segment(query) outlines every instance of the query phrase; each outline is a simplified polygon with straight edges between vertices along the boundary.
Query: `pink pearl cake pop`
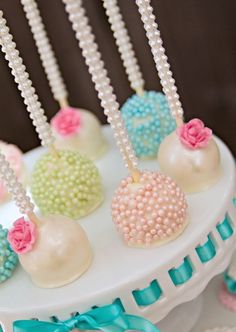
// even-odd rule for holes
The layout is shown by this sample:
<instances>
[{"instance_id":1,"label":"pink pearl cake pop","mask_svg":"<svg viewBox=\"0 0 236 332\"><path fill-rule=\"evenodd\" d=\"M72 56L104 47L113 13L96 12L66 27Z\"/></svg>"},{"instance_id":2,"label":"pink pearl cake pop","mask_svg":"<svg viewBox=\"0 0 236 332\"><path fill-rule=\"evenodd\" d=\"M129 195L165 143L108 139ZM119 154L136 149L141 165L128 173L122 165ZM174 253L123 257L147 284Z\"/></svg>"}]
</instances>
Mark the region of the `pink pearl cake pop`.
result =
<instances>
[{"instance_id":1,"label":"pink pearl cake pop","mask_svg":"<svg viewBox=\"0 0 236 332\"><path fill-rule=\"evenodd\" d=\"M193 119L186 124L182 124L179 128L164 139L160 146L158 153L158 162L162 172L172 177L182 189L185 192L190 193L202 191L208 189L218 181L222 173L221 168L220 154L219 149L212 135L211 129L205 127L202 121L198 119Z\"/></svg>"},{"instance_id":2,"label":"pink pearl cake pop","mask_svg":"<svg viewBox=\"0 0 236 332\"><path fill-rule=\"evenodd\" d=\"M131 176L121 181L119 186L114 195L112 203L112 214L113 220L116 225L118 231L123 237L128 246L135 247L148 247L161 245L171 241L179 236L183 231L187 225L187 205L185 196L175 182L169 177L165 176L158 172L145 171L140 173L140 181L136 184Z\"/></svg>"}]
</instances>

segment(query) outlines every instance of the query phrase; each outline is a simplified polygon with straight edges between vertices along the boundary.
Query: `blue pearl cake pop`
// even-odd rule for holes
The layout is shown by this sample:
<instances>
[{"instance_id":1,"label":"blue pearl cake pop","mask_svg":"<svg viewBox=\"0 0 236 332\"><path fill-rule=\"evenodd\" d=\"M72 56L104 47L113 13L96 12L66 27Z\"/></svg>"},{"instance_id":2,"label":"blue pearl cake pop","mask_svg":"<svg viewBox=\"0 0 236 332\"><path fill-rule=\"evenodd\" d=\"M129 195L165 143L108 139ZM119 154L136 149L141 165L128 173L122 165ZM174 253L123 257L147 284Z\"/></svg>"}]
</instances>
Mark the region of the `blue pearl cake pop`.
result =
<instances>
[{"instance_id":1,"label":"blue pearl cake pop","mask_svg":"<svg viewBox=\"0 0 236 332\"><path fill-rule=\"evenodd\" d=\"M155 158L160 144L165 137L175 130L176 126L175 121L171 115L166 98L163 93L152 91L144 92L142 96L136 94L129 98L124 104L121 109L122 115L131 141L134 147L137 157L145 159Z\"/></svg>"},{"instance_id":2,"label":"blue pearl cake pop","mask_svg":"<svg viewBox=\"0 0 236 332\"><path fill-rule=\"evenodd\" d=\"M10 245L7 239L8 231L8 230L3 228L1 224L0 225L0 283L4 282L5 281L12 276L13 272L15 269L18 263L18 258L17 254L15 254Z\"/></svg>"}]
</instances>

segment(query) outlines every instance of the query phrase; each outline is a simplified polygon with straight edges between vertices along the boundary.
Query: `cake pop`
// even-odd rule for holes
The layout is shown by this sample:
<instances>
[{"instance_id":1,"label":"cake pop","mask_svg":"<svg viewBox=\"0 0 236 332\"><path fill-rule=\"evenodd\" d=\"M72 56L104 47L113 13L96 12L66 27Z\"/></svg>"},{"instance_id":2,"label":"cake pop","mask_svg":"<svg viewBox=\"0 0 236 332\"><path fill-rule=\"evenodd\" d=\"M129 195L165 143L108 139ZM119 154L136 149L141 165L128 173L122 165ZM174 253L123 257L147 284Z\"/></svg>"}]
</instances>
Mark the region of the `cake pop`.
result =
<instances>
[{"instance_id":1,"label":"cake pop","mask_svg":"<svg viewBox=\"0 0 236 332\"><path fill-rule=\"evenodd\" d=\"M19 256L19 260L23 268L30 276L34 284L42 288L52 288L59 287L74 281L84 273L90 266L92 259L92 251L86 234L81 226L70 219L66 217L57 215L50 215L45 217L41 217L38 221L38 226L33 221L22 218L18 219L13 225L9 232L8 238L14 250Z\"/></svg>"},{"instance_id":2,"label":"cake pop","mask_svg":"<svg viewBox=\"0 0 236 332\"><path fill-rule=\"evenodd\" d=\"M23 155L20 149L15 145L6 143L7 142L0 141L0 150L6 157L6 158L15 172L18 179L23 185L26 185L27 179L27 173L25 165L23 159ZM0 202L4 202L8 199L10 198L6 188L5 188L4 184L1 180L0 183Z\"/></svg>"},{"instance_id":3,"label":"cake pop","mask_svg":"<svg viewBox=\"0 0 236 332\"><path fill-rule=\"evenodd\" d=\"M60 214L68 216L73 219L77 219L86 215L93 211L102 202L101 183L99 174L97 169L91 161L78 153L73 151L59 150L57 155L50 153L45 154L35 165L31 181L31 191L35 201L43 213Z\"/></svg>"},{"instance_id":4,"label":"cake pop","mask_svg":"<svg viewBox=\"0 0 236 332\"><path fill-rule=\"evenodd\" d=\"M209 188L218 181L221 175L221 171L220 154L219 149L212 135L211 129L205 127L202 121L198 119L192 119L187 123L182 125L175 131L164 139L160 147L158 154L158 162L162 172L172 177L180 186L185 192L190 193L205 190Z\"/></svg>"},{"instance_id":5,"label":"cake pop","mask_svg":"<svg viewBox=\"0 0 236 332\"><path fill-rule=\"evenodd\" d=\"M8 233L8 240L13 251L18 254L21 265L29 274L33 282L38 286L45 288L52 288L62 286L71 282L78 278L81 274L85 272L91 263L92 253L89 242L85 233L80 225L65 217L61 216L50 216L38 218L34 213L34 206L10 166L3 154L0 152L0 173L5 185L22 214L26 215L26 217L22 217L14 222L13 226ZM5 252L9 262L4 266L13 269L16 259L10 250L4 251L5 247L6 241L1 237L6 235L5 231L0 230L1 250ZM2 13L0 10L0 26L3 22Z\"/></svg>"},{"instance_id":6,"label":"cake pop","mask_svg":"<svg viewBox=\"0 0 236 332\"><path fill-rule=\"evenodd\" d=\"M120 11L117 0L103 0L103 2L119 52L130 83L131 87L136 93L127 100L121 108L122 115L131 141L133 145L137 157L145 159L155 158L160 144L164 137L169 134L175 129L176 125L174 120L171 116L167 101L165 97L162 93L153 91L144 91L144 79L135 54L131 40Z\"/></svg>"},{"instance_id":7,"label":"cake pop","mask_svg":"<svg viewBox=\"0 0 236 332\"><path fill-rule=\"evenodd\" d=\"M176 184L172 179L157 172L150 172L146 171L141 173L140 181L136 183L129 177L122 181L115 193L112 203L112 216L118 230L122 235L125 241L129 246L142 247L154 246L163 244L173 240L181 234L187 225L187 217L186 213L187 205L184 195Z\"/></svg>"},{"instance_id":8,"label":"cake pop","mask_svg":"<svg viewBox=\"0 0 236 332\"><path fill-rule=\"evenodd\" d=\"M136 94L129 98L121 108L122 115L124 119L128 134L135 150L137 157L144 159L156 157L157 152L161 142L164 138L174 130L176 126L174 121L170 114L169 108L165 97L162 93L153 91L145 92L140 96Z\"/></svg>"},{"instance_id":9,"label":"cake pop","mask_svg":"<svg viewBox=\"0 0 236 332\"><path fill-rule=\"evenodd\" d=\"M181 234L188 222L187 213L187 206L184 195L175 183L170 178L160 174L159 172L143 172L138 169L138 163L132 145L129 141L124 122L120 113L118 104L108 77L100 54L86 16L85 11L80 0L63 0L78 41L87 64L103 107L113 130L117 143L126 165L131 175L123 180L117 190L113 198L112 205L112 214L113 220L126 242L129 246L139 247L148 247L165 243L174 239Z\"/></svg>"},{"instance_id":10,"label":"cake pop","mask_svg":"<svg viewBox=\"0 0 236 332\"><path fill-rule=\"evenodd\" d=\"M10 34L4 18L1 21L0 38L1 46L10 67L23 97L29 113L43 146L49 147L49 152L37 161L32 175L31 186L34 201L43 212L49 214L62 214L74 219L81 217L89 213L99 205L103 198L101 181L99 173L95 165L85 156L73 151L56 151L54 144L54 138L40 103L30 80L15 45Z\"/></svg>"},{"instance_id":11,"label":"cake pop","mask_svg":"<svg viewBox=\"0 0 236 332\"><path fill-rule=\"evenodd\" d=\"M101 126L98 121L94 114L90 112L83 109L78 110L78 109L70 107L65 107L60 110L57 113L51 120L52 131L55 138L55 147L58 149L62 149L74 151L78 151L83 154L84 154L93 160L98 158L102 156L107 149L107 143L101 131Z\"/></svg>"},{"instance_id":12,"label":"cake pop","mask_svg":"<svg viewBox=\"0 0 236 332\"><path fill-rule=\"evenodd\" d=\"M12 276L13 272L15 269L18 263L18 257L14 252L11 247L7 239L8 231L6 228L5 230L1 224L0 225L0 283L4 282L5 281Z\"/></svg>"},{"instance_id":13,"label":"cake pop","mask_svg":"<svg viewBox=\"0 0 236 332\"><path fill-rule=\"evenodd\" d=\"M194 119L184 125L183 120L183 110L168 61L165 51L155 18L152 7L149 0L136 0L146 32L163 89L165 94L173 117L176 121L178 129L172 133L163 140L158 151L158 161L162 172L172 177L184 191L190 193L206 190L218 181L222 173L221 168L220 155L218 147L209 128L205 127L202 121L198 119Z\"/></svg>"},{"instance_id":14,"label":"cake pop","mask_svg":"<svg viewBox=\"0 0 236 332\"><path fill-rule=\"evenodd\" d=\"M86 110L69 107L67 99L68 93L59 68L56 57L49 39L36 2L35 0L21 0L25 12L42 62L43 67L47 77L54 98L59 104L61 108L55 116L53 117L51 122L53 133L55 137L55 147L58 149L64 149L74 151L78 151L84 154L93 160L99 158L107 151L108 145L101 129L101 125L95 115Z\"/></svg>"}]
</instances>

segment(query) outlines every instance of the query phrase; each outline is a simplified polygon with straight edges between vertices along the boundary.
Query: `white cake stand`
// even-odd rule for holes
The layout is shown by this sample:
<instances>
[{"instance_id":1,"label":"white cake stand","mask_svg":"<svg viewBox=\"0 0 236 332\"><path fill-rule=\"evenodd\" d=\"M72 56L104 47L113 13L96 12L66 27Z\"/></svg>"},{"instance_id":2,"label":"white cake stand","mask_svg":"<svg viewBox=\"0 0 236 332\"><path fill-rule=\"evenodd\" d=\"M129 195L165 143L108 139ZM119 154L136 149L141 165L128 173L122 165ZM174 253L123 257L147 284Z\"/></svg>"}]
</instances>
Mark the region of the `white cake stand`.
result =
<instances>
[{"instance_id":1,"label":"white cake stand","mask_svg":"<svg viewBox=\"0 0 236 332\"><path fill-rule=\"evenodd\" d=\"M234 161L227 147L217 138L222 160L223 175L220 181L208 191L188 196L190 224L180 237L167 245L152 249L134 249L126 247L117 233L111 220L110 211L110 206L113 193L119 182L127 174L108 128L104 128L104 132L110 142L110 150L97 164L103 177L105 200L101 207L92 214L83 219L81 223L86 230L94 250L94 260L90 269L77 281L64 287L56 289L40 289L33 285L25 272L19 267L11 279L0 285L0 319L4 332L12 332L12 321L19 319L28 319L37 318L41 320L46 320L55 315L60 319L68 319L73 312L85 312L95 305L100 306L111 303L119 298L128 313L145 317L160 326L162 332L178 331L185 332L190 330L199 316L201 303L201 299L197 299L208 283L214 276L222 272L228 265L235 245L236 233L236 212L232 202L235 190L235 170ZM20 215L13 203L8 203L0 208L1 223L8 227ZM25 154L25 160L30 170L37 159L43 153L43 149L39 148ZM209 235L215 254L205 263L200 254L209 240ZM147 291L153 297L152 303L147 303L140 305L140 300ZM157 169L156 161L142 162L142 168ZM176 286L172 279L177 272L184 278L182 284ZM196 298L191 304L183 304Z\"/></svg>"}]
</instances>

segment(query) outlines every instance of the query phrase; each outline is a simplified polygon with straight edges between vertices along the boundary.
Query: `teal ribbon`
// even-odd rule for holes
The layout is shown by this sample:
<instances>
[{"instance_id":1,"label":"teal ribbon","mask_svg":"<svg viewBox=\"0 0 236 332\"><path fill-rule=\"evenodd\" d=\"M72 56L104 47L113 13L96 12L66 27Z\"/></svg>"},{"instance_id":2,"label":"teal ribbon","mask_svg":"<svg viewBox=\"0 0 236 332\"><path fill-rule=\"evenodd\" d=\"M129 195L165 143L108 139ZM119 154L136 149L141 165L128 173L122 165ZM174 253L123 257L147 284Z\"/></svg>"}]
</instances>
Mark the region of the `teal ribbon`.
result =
<instances>
[{"instance_id":1,"label":"teal ribbon","mask_svg":"<svg viewBox=\"0 0 236 332\"><path fill-rule=\"evenodd\" d=\"M160 298L162 294L162 290L156 280L153 280L147 288L139 290L135 290L132 292L136 302L139 306L145 306L150 305L154 303Z\"/></svg>"},{"instance_id":2,"label":"teal ribbon","mask_svg":"<svg viewBox=\"0 0 236 332\"><path fill-rule=\"evenodd\" d=\"M122 332L128 330L136 330L146 332L159 332L159 330L149 321L141 317L126 314L119 305L115 304L109 305L93 309L83 314L79 314L65 321L47 322L43 321L31 320L18 320L13 323L13 332L67 332L71 331L76 328L80 330L99 330L105 332Z\"/></svg>"},{"instance_id":3,"label":"teal ribbon","mask_svg":"<svg viewBox=\"0 0 236 332\"><path fill-rule=\"evenodd\" d=\"M174 284L175 285L177 286L182 284L186 282L192 277L193 273L193 269L188 257L185 257L184 260L183 264L181 264L178 268L174 268L168 271L169 274Z\"/></svg>"},{"instance_id":4,"label":"teal ribbon","mask_svg":"<svg viewBox=\"0 0 236 332\"><path fill-rule=\"evenodd\" d=\"M216 249L214 245L213 241L210 235L208 235L208 239L206 243L204 245L196 247L196 251L202 263L206 263L211 260L211 259L215 257L216 253Z\"/></svg>"},{"instance_id":5,"label":"teal ribbon","mask_svg":"<svg viewBox=\"0 0 236 332\"><path fill-rule=\"evenodd\" d=\"M227 213L223 221L216 226L219 233L223 241L224 241L231 237L234 232L234 231L231 224L230 218L228 214Z\"/></svg>"},{"instance_id":6,"label":"teal ribbon","mask_svg":"<svg viewBox=\"0 0 236 332\"><path fill-rule=\"evenodd\" d=\"M235 294L236 296L236 280L231 277L227 274L227 270L224 275L224 281L227 289L231 294Z\"/></svg>"}]
</instances>

